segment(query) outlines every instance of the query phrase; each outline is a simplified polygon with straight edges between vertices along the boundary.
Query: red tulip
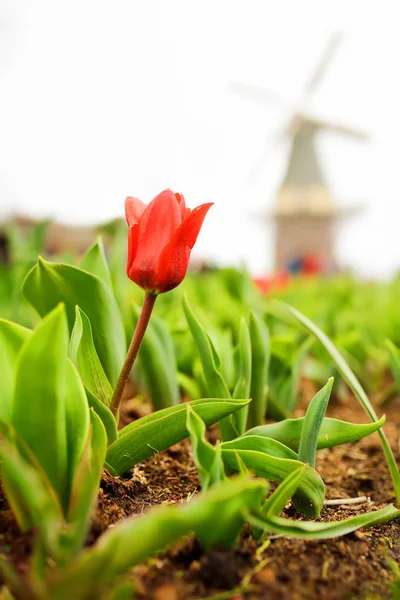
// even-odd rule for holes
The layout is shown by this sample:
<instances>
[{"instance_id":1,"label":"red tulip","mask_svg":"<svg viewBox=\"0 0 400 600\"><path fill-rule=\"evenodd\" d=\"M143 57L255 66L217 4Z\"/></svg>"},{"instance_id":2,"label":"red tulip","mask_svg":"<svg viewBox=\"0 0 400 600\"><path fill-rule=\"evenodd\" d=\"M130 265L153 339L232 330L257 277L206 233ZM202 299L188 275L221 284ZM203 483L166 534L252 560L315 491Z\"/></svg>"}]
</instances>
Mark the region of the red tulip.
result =
<instances>
[{"instance_id":1,"label":"red tulip","mask_svg":"<svg viewBox=\"0 0 400 600\"><path fill-rule=\"evenodd\" d=\"M129 226L127 276L148 293L158 294L172 290L180 284L186 275L191 252L196 240L206 215L213 203L203 204L192 210L186 208L183 195L168 190L164 190L150 202L147 206L136 198L128 197L125 203L126 218Z\"/></svg>"}]
</instances>

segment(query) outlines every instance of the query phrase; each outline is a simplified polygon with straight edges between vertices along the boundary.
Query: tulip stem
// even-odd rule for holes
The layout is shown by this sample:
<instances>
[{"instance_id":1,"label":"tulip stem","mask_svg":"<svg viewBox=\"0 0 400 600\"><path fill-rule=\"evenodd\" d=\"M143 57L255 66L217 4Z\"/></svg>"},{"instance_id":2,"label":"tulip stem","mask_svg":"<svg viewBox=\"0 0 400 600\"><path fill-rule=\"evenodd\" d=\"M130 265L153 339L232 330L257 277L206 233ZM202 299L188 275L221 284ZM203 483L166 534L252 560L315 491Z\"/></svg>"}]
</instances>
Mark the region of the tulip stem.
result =
<instances>
[{"instance_id":1,"label":"tulip stem","mask_svg":"<svg viewBox=\"0 0 400 600\"><path fill-rule=\"evenodd\" d=\"M143 304L139 318L122 368L112 397L110 408L115 417L120 405L124 390L129 379L132 368L135 361L146 331L152 312L157 296L156 294L146 292Z\"/></svg>"}]
</instances>

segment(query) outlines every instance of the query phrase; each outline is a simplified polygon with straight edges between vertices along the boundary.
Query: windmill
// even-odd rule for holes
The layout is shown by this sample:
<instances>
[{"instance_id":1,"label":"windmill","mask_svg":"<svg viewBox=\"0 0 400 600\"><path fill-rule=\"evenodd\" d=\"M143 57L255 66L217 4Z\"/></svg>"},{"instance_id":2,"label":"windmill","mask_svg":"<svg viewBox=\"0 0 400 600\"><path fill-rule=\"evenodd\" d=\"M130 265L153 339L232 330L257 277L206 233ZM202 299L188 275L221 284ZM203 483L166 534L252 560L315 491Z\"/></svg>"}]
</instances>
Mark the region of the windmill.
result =
<instances>
[{"instance_id":1,"label":"windmill","mask_svg":"<svg viewBox=\"0 0 400 600\"><path fill-rule=\"evenodd\" d=\"M363 141L368 137L365 133L343 125L316 118L306 108L310 96L318 86L328 67L341 39L340 34L334 34L324 52L297 105L296 110L292 111L284 132L291 142L287 166L278 192L274 209L271 215L275 223L276 244L275 249L275 266L277 270L288 269L296 271L307 256L325 272L333 272L337 267L334 252L335 223L344 216L354 211L344 211L335 203L323 173L316 146L316 137L320 131L331 131ZM235 83L230 86L234 91L244 95L250 99L263 102L275 100L276 96L256 86L240 83ZM261 164L252 172L253 178L261 169Z\"/></svg>"}]
</instances>

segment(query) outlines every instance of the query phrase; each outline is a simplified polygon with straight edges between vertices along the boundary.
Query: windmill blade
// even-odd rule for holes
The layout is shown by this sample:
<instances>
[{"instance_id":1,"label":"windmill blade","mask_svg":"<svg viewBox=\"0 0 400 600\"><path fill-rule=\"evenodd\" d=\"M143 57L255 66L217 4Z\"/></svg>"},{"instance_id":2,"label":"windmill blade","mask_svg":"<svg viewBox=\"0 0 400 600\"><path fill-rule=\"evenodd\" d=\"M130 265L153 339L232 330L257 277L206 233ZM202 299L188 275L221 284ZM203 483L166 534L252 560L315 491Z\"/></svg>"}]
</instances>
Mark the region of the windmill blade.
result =
<instances>
[{"instance_id":1,"label":"windmill blade","mask_svg":"<svg viewBox=\"0 0 400 600\"><path fill-rule=\"evenodd\" d=\"M319 129L323 129L327 131L331 131L352 137L359 140L363 141L369 139L370 135L366 132L346 125L343 125L332 122L321 120L310 119L315 125Z\"/></svg>"},{"instance_id":2,"label":"windmill blade","mask_svg":"<svg viewBox=\"0 0 400 600\"><path fill-rule=\"evenodd\" d=\"M332 35L324 52L305 89L306 93L311 93L317 86L321 80L329 65L343 37L342 33L337 32Z\"/></svg>"},{"instance_id":3,"label":"windmill blade","mask_svg":"<svg viewBox=\"0 0 400 600\"><path fill-rule=\"evenodd\" d=\"M280 102L280 97L276 94L270 91L255 85L238 82L233 82L229 84L229 89L234 92L246 97L264 104L267 102Z\"/></svg>"}]
</instances>

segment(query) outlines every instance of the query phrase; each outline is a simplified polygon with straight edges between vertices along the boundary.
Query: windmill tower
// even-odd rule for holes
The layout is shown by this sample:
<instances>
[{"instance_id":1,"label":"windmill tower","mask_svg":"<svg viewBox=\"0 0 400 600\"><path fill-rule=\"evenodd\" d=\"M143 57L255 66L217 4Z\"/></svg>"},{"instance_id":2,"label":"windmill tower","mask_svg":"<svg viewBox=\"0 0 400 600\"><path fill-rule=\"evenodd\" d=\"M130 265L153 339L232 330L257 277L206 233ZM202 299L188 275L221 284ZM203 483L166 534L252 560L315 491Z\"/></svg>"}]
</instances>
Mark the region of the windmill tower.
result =
<instances>
[{"instance_id":1,"label":"windmill tower","mask_svg":"<svg viewBox=\"0 0 400 600\"><path fill-rule=\"evenodd\" d=\"M363 140L367 138L366 134L351 128L315 118L307 112L305 107L310 95L316 88L325 73L340 40L340 35L335 35L331 40L316 69L305 89L297 110L292 111L284 131L290 142L290 151L284 176L279 188L274 208L271 215L275 223L275 266L277 270L287 269L299 264L307 257L316 257L324 272L333 272L337 267L334 250L336 222L351 211L345 211L336 204L325 179L318 155L316 144L316 138L320 131L333 131L354 138ZM271 93L257 87L237 82L231 86L236 91L254 100L271 101Z\"/></svg>"}]
</instances>

